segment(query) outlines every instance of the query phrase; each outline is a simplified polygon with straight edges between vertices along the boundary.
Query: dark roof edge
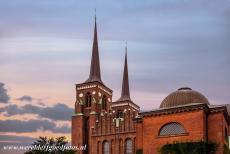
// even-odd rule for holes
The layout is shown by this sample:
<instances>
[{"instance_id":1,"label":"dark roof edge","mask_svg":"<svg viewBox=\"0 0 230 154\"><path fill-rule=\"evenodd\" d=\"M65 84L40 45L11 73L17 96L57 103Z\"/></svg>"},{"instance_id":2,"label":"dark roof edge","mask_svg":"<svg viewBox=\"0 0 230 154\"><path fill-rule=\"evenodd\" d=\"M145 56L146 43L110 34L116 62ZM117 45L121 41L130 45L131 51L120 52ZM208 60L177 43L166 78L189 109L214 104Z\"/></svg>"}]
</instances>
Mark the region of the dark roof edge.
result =
<instances>
[{"instance_id":1,"label":"dark roof edge","mask_svg":"<svg viewBox=\"0 0 230 154\"><path fill-rule=\"evenodd\" d=\"M166 108L162 108L154 110L141 112L139 113L141 117L152 116L156 116L170 114L182 112L185 112L195 110L199 110L204 109L206 113L212 113L219 112L223 111L225 118L229 125L230 123L230 116L228 112L227 107L225 105L213 106L212 107L206 104L202 103L191 103L193 104L188 104L174 107Z\"/></svg>"}]
</instances>

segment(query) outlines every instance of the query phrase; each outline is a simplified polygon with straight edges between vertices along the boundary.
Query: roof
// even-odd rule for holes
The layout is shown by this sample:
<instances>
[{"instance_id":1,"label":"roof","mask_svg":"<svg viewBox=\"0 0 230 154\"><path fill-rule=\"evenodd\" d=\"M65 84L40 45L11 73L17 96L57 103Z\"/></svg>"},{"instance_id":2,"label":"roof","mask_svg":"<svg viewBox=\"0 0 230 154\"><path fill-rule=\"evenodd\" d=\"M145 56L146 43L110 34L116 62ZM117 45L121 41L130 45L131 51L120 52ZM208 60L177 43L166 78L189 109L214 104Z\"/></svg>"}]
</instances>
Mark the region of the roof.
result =
<instances>
[{"instance_id":1,"label":"roof","mask_svg":"<svg viewBox=\"0 0 230 154\"><path fill-rule=\"evenodd\" d=\"M166 108L171 107L184 105L188 104L201 103L208 104L209 106L209 102L208 100L205 96L198 92L187 87L181 87L183 88L179 88L177 91L173 92L166 97L162 102L160 106L160 108Z\"/></svg>"},{"instance_id":2,"label":"roof","mask_svg":"<svg viewBox=\"0 0 230 154\"><path fill-rule=\"evenodd\" d=\"M207 113L209 114L210 113L223 112L224 116L228 123L229 125L230 123L230 116L227 110L227 106L225 105L210 105L203 103L191 103L193 104L188 104L180 105L172 107L160 108L148 111L143 111L139 113L139 118L138 116L137 120L142 121L141 119L144 117L160 116L163 115L173 114L177 113L186 112L197 110L203 110Z\"/></svg>"},{"instance_id":3,"label":"roof","mask_svg":"<svg viewBox=\"0 0 230 154\"><path fill-rule=\"evenodd\" d=\"M126 46L125 60L124 65L123 80L122 85L122 89L121 96L118 101L131 101L130 95L129 84L129 79L128 70L127 55L127 48Z\"/></svg>"},{"instance_id":4,"label":"roof","mask_svg":"<svg viewBox=\"0 0 230 154\"><path fill-rule=\"evenodd\" d=\"M92 53L91 62L90 73L89 77L85 82L85 83L92 82L96 81L101 83L103 84L102 80L101 79L100 63L99 56L98 44L97 31L96 17L95 18L94 36L93 42Z\"/></svg>"}]
</instances>

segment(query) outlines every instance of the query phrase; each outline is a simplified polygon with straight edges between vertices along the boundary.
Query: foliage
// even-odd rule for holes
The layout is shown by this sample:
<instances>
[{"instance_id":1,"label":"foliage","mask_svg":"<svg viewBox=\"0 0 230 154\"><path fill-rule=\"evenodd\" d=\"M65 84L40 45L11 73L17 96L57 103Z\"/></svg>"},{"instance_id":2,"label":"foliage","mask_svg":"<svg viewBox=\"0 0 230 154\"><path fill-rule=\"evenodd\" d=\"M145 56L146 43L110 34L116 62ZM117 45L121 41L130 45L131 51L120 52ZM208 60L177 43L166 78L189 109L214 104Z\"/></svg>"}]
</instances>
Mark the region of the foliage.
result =
<instances>
[{"instance_id":1,"label":"foliage","mask_svg":"<svg viewBox=\"0 0 230 154\"><path fill-rule=\"evenodd\" d=\"M229 148L225 143L224 148L224 154L230 154L230 152Z\"/></svg>"},{"instance_id":2,"label":"foliage","mask_svg":"<svg viewBox=\"0 0 230 154\"><path fill-rule=\"evenodd\" d=\"M136 154L143 154L143 149L137 149L136 152Z\"/></svg>"},{"instance_id":3,"label":"foliage","mask_svg":"<svg viewBox=\"0 0 230 154\"><path fill-rule=\"evenodd\" d=\"M161 146L160 153L163 154L214 154L216 152L217 148L217 144L210 142L205 142L202 141L198 142L185 142L179 143L167 144L162 147Z\"/></svg>"},{"instance_id":4,"label":"foliage","mask_svg":"<svg viewBox=\"0 0 230 154\"><path fill-rule=\"evenodd\" d=\"M23 154L73 154L76 152L73 150L66 149L64 150L60 148L55 149L55 147L59 147L68 146L68 142L66 141L66 137L63 136L55 138L56 139L52 138L42 137L40 135L39 139L32 144L33 147L40 147L28 151ZM42 148L43 147L45 148Z\"/></svg>"}]
</instances>

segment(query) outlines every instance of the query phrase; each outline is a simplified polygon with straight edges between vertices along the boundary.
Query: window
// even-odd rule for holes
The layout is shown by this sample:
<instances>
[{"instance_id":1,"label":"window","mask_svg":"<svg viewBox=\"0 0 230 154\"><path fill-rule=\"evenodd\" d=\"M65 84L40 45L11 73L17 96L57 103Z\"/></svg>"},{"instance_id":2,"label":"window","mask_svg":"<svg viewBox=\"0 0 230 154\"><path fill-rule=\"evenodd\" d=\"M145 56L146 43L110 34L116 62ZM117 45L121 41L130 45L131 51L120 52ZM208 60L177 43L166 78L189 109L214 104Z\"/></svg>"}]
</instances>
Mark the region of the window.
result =
<instances>
[{"instance_id":1,"label":"window","mask_svg":"<svg viewBox=\"0 0 230 154\"><path fill-rule=\"evenodd\" d=\"M90 92L87 92L85 97L86 103L86 107L91 107L92 96L91 96Z\"/></svg>"},{"instance_id":2,"label":"window","mask_svg":"<svg viewBox=\"0 0 230 154\"><path fill-rule=\"evenodd\" d=\"M122 118L123 116L123 114L121 110L117 110L116 118Z\"/></svg>"},{"instance_id":3,"label":"window","mask_svg":"<svg viewBox=\"0 0 230 154\"><path fill-rule=\"evenodd\" d=\"M103 95L102 100L102 109L106 110L107 106L107 99L106 95Z\"/></svg>"},{"instance_id":4,"label":"window","mask_svg":"<svg viewBox=\"0 0 230 154\"><path fill-rule=\"evenodd\" d=\"M85 133L84 133L83 137L84 139L84 143L87 145L89 145L89 117L85 116L84 119L84 132L87 132ZM90 152L89 151L88 152L89 148L86 148L85 151L86 153Z\"/></svg>"},{"instance_id":5,"label":"window","mask_svg":"<svg viewBox=\"0 0 230 154\"><path fill-rule=\"evenodd\" d=\"M226 127L225 129L225 140L228 144L229 143L228 132Z\"/></svg>"},{"instance_id":6,"label":"window","mask_svg":"<svg viewBox=\"0 0 230 154\"><path fill-rule=\"evenodd\" d=\"M133 153L133 149L132 151L133 147L133 144L131 139L127 139L125 143L125 154L132 154Z\"/></svg>"},{"instance_id":7,"label":"window","mask_svg":"<svg viewBox=\"0 0 230 154\"><path fill-rule=\"evenodd\" d=\"M159 136L175 135L181 135L186 133L186 131L182 125L176 122L173 122L165 124L163 127L162 126L159 132Z\"/></svg>"},{"instance_id":8,"label":"window","mask_svg":"<svg viewBox=\"0 0 230 154\"><path fill-rule=\"evenodd\" d=\"M108 141L104 141L103 144L103 154L110 154L109 143Z\"/></svg>"}]
</instances>

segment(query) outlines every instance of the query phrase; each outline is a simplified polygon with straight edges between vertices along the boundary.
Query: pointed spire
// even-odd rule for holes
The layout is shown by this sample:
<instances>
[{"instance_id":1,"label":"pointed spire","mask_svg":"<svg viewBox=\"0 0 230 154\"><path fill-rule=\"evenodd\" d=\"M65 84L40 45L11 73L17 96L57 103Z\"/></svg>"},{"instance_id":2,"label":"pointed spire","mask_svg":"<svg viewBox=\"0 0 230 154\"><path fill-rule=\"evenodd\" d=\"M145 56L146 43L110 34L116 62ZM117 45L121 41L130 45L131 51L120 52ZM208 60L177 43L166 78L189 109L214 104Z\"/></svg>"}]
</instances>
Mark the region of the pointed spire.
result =
<instances>
[{"instance_id":1,"label":"pointed spire","mask_svg":"<svg viewBox=\"0 0 230 154\"><path fill-rule=\"evenodd\" d=\"M91 63L90 74L88 80L85 82L90 82L97 81L102 83L101 79L100 66L99 54L98 47L97 31L96 15L96 8L95 11L95 19L94 34L93 44L92 51Z\"/></svg>"},{"instance_id":2,"label":"pointed spire","mask_svg":"<svg viewBox=\"0 0 230 154\"><path fill-rule=\"evenodd\" d=\"M128 68L127 57L127 43L126 41L125 56L124 68L123 77L122 90L120 99L117 101L122 101L129 100L131 101L130 97L129 84Z\"/></svg>"}]
</instances>

